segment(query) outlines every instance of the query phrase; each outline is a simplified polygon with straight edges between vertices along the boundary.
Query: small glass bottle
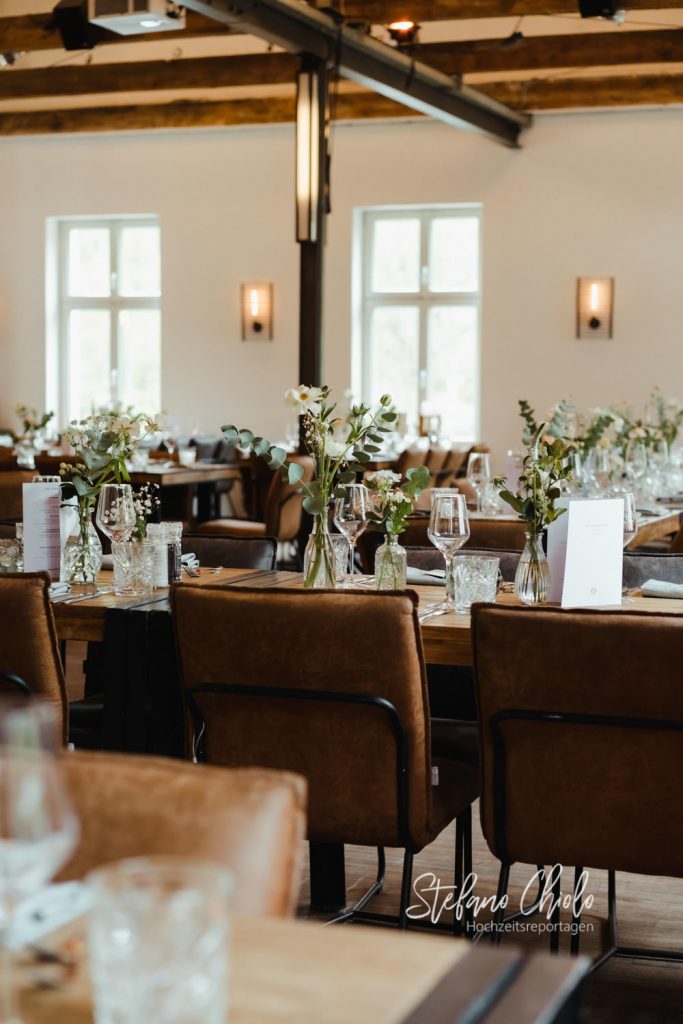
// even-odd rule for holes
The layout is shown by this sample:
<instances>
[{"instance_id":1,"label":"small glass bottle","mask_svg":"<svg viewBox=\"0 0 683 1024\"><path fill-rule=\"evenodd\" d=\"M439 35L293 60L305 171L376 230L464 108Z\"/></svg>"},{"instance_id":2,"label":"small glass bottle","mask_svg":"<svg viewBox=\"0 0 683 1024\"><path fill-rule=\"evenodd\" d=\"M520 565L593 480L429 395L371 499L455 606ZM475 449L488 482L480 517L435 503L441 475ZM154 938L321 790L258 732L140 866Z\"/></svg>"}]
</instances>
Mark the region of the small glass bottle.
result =
<instances>
[{"instance_id":1,"label":"small glass bottle","mask_svg":"<svg viewBox=\"0 0 683 1024\"><path fill-rule=\"evenodd\" d=\"M168 572L168 552L165 531L163 523L152 523L147 525L147 536L152 541L154 546L153 561L153 571L152 584L154 588L163 588L168 587L169 583Z\"/></svg>"},{"instance_id":2,"label":"small glass bottle","mask_svg":"<svg viewBox=\"0 0 683 1024\"><path fill-rule=\"evenodd\" d=\"M182 564L181 560L182 554L181 542L183 526L182 522L174 522L162 522L167 547L168 571L168 582L171 583L180 581L182 573Z\"/></svg>"}]
</instances>

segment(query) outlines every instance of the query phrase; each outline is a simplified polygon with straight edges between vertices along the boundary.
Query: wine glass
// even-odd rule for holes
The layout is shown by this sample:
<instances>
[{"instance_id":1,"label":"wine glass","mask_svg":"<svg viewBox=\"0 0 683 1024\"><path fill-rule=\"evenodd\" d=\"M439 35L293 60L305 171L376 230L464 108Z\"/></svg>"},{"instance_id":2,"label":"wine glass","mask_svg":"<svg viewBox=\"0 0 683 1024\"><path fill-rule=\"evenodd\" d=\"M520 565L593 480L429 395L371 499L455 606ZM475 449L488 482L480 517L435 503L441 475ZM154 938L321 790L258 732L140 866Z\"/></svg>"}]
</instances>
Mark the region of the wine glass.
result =
<instances>
[{"instance_id":1,"label":"wine glass","mask_svg":"<svg viewBox=\"0 0 683 1024\"><path fill-rule=\"evenodd\" d=\"M477 502L477 512L481 511L481 496L484 488L491 478L490 463L490 457L488 453L476 452L472 452L469 454L466 474L466 478L475 491Z\"/></svg>"},{"instance_id":2,"label":"wine glass","mask_svg":"<svg viewBox=\"0 0 683 1024\"><path fill-rule=\"evenodd\" d=\"M17 903L42 889L67 861L76 846L79 834L78 822L65 791L59 760L55 755L58 732L55 715L51 707L36 702L17 707L5 705L0 712L0 909L2 916L0 932L2 967L0 974L0 1021L10 1024L20 1024L12 975L12 955L10 945L10 927Z\"/></svg>"},{"instance_id":3,"label":"wine glass","mask_svg":"<svg viewBox=\"0 0 683 1024\"><path fill-rule=\"evenodd\" d=\"M453 560L456 553L469 539L470 533L465 495L461 494L447 496L442 494L435 498L432 506L428 531L428 536L431 542L444 556L446 571L446 601L432 610L430 614L455 610L453 590Z\"/></svg>"},{"instance_id":4,"label":"wine glass","mask_svg":"<svg viewBox=\"0 0 683 1024\"><path fill-rule=\"evenodd\" d=\"M601 493L608 491L610 484L610 479L612 467L610 453L608 449L602 448L598 448L594 450L593 467L593 476Z\"/></svg>"},{"instance_id":5,"label":"wine glass","mask_svg":"<svg viewBox=\"0 0 683 1024\"><path fill-rule=\"evenodd\" d=\"M367 526L367 515L369 504L369 495L366 486L362 484L349 484L344 487L344 496L337 497L335 505L334 521L339 530L346 538L349 548L349 562L350 566L348 586L352 585L352 577L354 572L355 556L355 548L358 537L364 532Z\"/></svg>"},{"instance_id":6,"label":"wine glass","mask_svg":"<svg viewBox=\"0 0 683 1024\"><path fill-rule=\"evenodd\" d=\"M101 531L112 541L123 541L129 539L136 523L136 516L133 493L130 484L104 484L101 488L97 505L96 522Z\"/></svg>"}]
</instances>

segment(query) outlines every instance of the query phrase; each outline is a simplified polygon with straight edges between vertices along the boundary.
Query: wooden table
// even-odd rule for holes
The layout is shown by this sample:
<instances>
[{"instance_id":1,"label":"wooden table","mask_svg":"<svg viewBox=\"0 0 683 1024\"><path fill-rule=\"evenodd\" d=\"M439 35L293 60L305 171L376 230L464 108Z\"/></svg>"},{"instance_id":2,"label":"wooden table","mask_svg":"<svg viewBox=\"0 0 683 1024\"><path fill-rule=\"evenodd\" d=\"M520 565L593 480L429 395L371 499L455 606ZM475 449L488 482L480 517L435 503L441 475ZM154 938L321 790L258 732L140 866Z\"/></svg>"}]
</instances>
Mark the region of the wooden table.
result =
<instances>
[{"instance_id":1,"label":"wooden table","mask_svg":"<svg viewBox=\"0 0 683 1024\"><path fill-rule=\"evenodd\" d=\"M549 1024L560 1019L567 1024L577 1019L581 985L587 973L587 960L524 954L509 948L472 947L467 941L354 926L327 928L303 922L276 920L236 920L233 925L229 990L229 1024L437 1024L456 1024L478 999L476 1020L482 1024ZM29 1024L93 1024L91 997L85 953L73 977L57 990L42 990L30 981L46 969L22 966L21 1017ZM82 922L58 933L60 939L82 933Z\"/></svg>"},{"instance_id":2,"label":"wooden table","mask_svg":"<svg viewBox=\"0 0 683 1024\"><path fill-rule=\"evenodd\" d=\"M162 514L165 519L177 519L190 525L218 517L219 513L218 503L215 499L215 489L217 484L227 481L234 481L241 478L241 471L238 465L203 463L196 463L188 467L166 463L158 464L152 463L144 470L130 473L131 481L134 486L146 484L155 484L160 487ZM196 515L194 505L195 495L197 499Z\"/></svg>"},{"instance_id":3,"label":"wooden table","mask_svg":"<svg viewBox=\"0 0 683 1024\"><path fill-rule=\"evenodd\" d=\"M636 535L627 547L627 550L632 550L642 545L667 538L677 533L680 527L682 513L680 509L666 509L659 515L652 516L638 515Z\"/></svg>"},{"instance_id":4,"label":"wooden table","mask_svg":"<svg viewBox=\"0 0 683 1024\"><path fill-rule=\"evenodd\" d=\"M107 609L132 609L143 606L157 605L160 611L169 608L167 588L154 591L152 597L134 598L118 597L112 593L71 604L65 598L52 603L60 640L79 640L101 642L104 638L105 620ZM431 664L468 666L472 664L470 615L449 613L424 622L422 626L422 637L426 663ZM198 579L183 578L183 583L210 585L222 583L267 589L274 586L302 588L302 574L276 571L271 572L230 569L213 570L202 567ZM683 599L649 598L635 595L629 603L616 606L616 610L662 612L683 616ZM418 594L421 610L443 599L443 588L436 586L412 586L408 588ZM112 572L103 570L98 580L98 586L109 587L113 586ZM497 600L503 604L519 604L518 600L511 594L500 594Z\"/></svg>"}]
</instances>

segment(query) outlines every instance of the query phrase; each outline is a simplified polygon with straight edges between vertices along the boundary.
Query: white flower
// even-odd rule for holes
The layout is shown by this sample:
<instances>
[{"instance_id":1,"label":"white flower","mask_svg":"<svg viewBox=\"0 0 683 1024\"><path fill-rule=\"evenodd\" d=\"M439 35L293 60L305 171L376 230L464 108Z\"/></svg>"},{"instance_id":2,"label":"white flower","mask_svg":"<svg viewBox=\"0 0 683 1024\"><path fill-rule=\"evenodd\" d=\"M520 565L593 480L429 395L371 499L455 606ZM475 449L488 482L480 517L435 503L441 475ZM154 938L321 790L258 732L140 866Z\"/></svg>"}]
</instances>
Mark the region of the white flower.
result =
<instances>
[{"instance_id":1,"label":"white flower","mask_svg":"<svg viewBox=\"0 0 683 1024\"><path fill-rule=\"evenodd\" d=\"M297 388L290 388L285 393L285 403L299 414L307 413L308 412L314 415L318 415L321 410L322 390L319 388L302 385Z\"/></svg>"},{"instance_id":2,"label":"white flower","mask_svg":"<svg viewBox=\"0 0 683 1024\"><path fill-rule=\"evenodd\" d=\"M325 444L325 451L327 455L333 458L338 458L342 456L349 446L346 442L334 440L333 438L327 438Z\"/></svg>"},{"instance_id":3,"label":"white flower","mask_svg":"<svg viewBox=\"0 0 683 1024\"><path fill-rule=\"evenodd\" d=\"M390 470L381 470L366 474L366 480L369 481L381 482L386 481L391 484L400 482L402 478L401 475Z\"/></svg>"}]
</instances>

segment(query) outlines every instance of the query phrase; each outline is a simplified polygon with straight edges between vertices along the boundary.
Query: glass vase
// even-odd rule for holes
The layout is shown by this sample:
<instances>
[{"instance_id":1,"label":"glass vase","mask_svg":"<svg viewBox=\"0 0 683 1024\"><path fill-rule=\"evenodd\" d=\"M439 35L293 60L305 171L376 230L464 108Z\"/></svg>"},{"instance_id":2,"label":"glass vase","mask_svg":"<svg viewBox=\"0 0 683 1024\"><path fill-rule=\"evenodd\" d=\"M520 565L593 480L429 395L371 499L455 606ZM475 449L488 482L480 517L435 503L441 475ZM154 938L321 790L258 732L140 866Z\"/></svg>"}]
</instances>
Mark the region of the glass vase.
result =
<instances>
[{"instance_id":1,"label":"glass vase","mask_svg":"<svg viewBox=\"0 0 683 1024\"><path fill-rule=\"evenodd\" d=\"M548 598L550 583L550 571L542 545L542 534L526 533L526 542L517 569L515 577L515 593L521 602L527 605L545 604Z\"/></svg>"},{"instance_id":2,"label":"glass vase","mask_svg":"<svg viewBox=\"0 0 683 1024\"><path fill-rule=\"evenodd\" d=\"M102 545L92 522L92 511L90 507L79 507L77 524L65 543L62 559L62 579L70 583L81 584L94 583L101 569L103 556Z\"/></svg>"},{"instance_id":3,"label":"glass vase","mask_svg":"<svg viewBox=\"0 0 683 1024\"><path fill-rule=\"evenodd\" d=\"M35 470L35 458L39 450L34 440L29 438L25 438L16 442L14 449L18 467L27 470Z\"/></svg>"},{"instance_id":4,"label":"glass vase","mask_svg":"<svg viewBox=\"0 0 683 1024\"><path fill-rule=\"evenodd\" d=\"M388 536L376 552L374 564L375 576L375 590L404 590L407 582L407 551L397 541L396 537Z\"/></svg>"},{"instance_id":5,"label":"glass vase","mask_svg":"<svg viewBox=\"0 0 683 1024\"><path fill-rule=\"evenodd\" d=\"M330 537L326 515L315 515L313 528L308 540L304 554L304 588L316 588L335 589L335 556Z\"/></svg>"},{"instance_id":6,"label":"glass vase","mask_svg":"<svg viewBox=\"0 0 683 1024\"><path fill-rule=\"evenodd\" d=\"M130 541L112 541L112 554L114 573L114 591L119 596L151 596L153 588L154 561L155 543L150 540L134 540Z\"/></svg>"}]
</instances>

